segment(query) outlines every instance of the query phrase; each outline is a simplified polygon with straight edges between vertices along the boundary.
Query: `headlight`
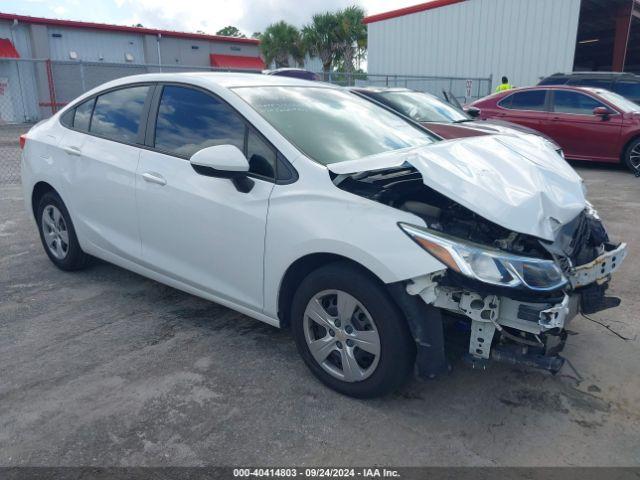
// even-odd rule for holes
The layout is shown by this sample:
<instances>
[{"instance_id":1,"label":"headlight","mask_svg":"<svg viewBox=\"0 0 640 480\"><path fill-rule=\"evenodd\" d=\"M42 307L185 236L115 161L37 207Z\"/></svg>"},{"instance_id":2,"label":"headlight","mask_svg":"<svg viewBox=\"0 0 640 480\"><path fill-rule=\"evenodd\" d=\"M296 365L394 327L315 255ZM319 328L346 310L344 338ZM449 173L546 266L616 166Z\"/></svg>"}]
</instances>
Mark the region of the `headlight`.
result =
<instances>
[{"instance_id":1,"label":"headlight","mask_svg":"<svg viewBox=\"0 0 640 480\"><path fill-rule=\"evenodd\" d=\"M541 291L555 290L565 285L568 281L554 261L514 255L495 249L481 245L462 241L453 237L421 227L400 223L400 228L412 238L420 246L452 270L484 283L506 287L525 287L532 290Z\"/></svg>"}]
</instances>

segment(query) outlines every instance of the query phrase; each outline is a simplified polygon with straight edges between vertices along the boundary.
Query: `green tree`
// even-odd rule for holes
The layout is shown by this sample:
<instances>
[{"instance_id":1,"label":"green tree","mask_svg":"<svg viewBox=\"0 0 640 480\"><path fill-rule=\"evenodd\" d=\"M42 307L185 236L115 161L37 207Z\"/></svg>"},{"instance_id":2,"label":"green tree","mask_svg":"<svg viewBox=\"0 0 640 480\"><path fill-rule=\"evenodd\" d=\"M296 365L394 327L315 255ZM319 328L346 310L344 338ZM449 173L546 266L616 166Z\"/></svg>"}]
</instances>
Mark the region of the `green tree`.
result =
<instances>
[{"instance_id":1,"label":"green tree","mask_svg":"<svg viewBox=\"0 0 640 480\"><path fill-rule=\"evenodd\" d=\"M260 39L262 35L262 32L254 32L251 36L251 38L258 39Z\"/></svg>"},{"instance_id":2,"label":"green tree","mask_svg":"<svg viewBox=\"0 0 640 480\"><path fill-rule=\"evenodd\" d=\"M319 57L323 63L323 72L329 72L332 68L334 62L339 51L339 39L338 35L339 29L339 22L338 17L335 13L327 12L313 15L311 23L303 27L302 32L303 41L310 54Z\"/></svg>"},{"instance_id":3,"label":"green tree","mask_svg":"<svg viewBox=\"0 0 640 480\"><path fill-rule=\"evenodd\" d=\"M340 11L336 14L338 21L337 33L336 34L337 52L336 56L339 60L345 73L353 73L355 69L355 63L363 58L366 54L367 42L367 26L362 22L365 16L365 12L360 6L352 6Z\"/></svg>"},{"instance_id":4,"label":"green tree","mask_svg":"<svg viewBox=\"0 0 640 480\"><path fill-rule=\"evenodd\" d=\"M237 27L233 26L227 26L223 28L216 32L216 35L241 38L246 38L246 37Z\"/></svg>"},{"instance_id":5,"label":"green tree","mask_svg":"<svg viewBox=\"0 0 640 480\"><path fill-rule=\"evenodd\" d=\"M300 34L297 28L283 21L279 21L268 26L262 34L260 38L261 44L261 50L267 65L270 65L274 60L277 68L285 67L289 67L289 56L293 57L299 64L301 56L304 59L304 49Z\"/></svg>"}]
</instances>

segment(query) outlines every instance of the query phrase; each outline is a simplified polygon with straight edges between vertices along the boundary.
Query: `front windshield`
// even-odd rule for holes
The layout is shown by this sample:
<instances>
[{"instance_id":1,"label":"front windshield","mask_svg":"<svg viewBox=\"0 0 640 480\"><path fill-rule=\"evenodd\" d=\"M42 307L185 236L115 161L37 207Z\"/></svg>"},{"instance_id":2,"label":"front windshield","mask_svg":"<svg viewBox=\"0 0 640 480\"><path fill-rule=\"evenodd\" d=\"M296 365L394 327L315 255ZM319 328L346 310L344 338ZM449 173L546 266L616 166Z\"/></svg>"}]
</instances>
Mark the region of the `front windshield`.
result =
<instances>
[{"instance_id":1,"label":"front windshield","mask_svg":"<svg viewBox=\"0 0 640 480\"><path fill-rule=\"evenodd\" d=\"M640 111L640 105L639 105L616 93L606 90L602 90L597 93L603 98L624 112Z\"/></svg>"},{"instance_id":2,"label":"front windshield","mask_svg":"<svg viewBox=\"0 0 640 480\"><path fill-rule=\"evenodd\" d=\"M435 139L431 135L383 108L348 92L333 88L311 87L238 87L233 90L294 145L312 159L324 165L352 160L389 151L433 143Z\"/></svg>"},{"instance_id":3,"label":"front windshield","mask_svg":"<svg viewBox=\"0 0 640 480\"><path fill-rule=\"evenodd\" d=\"M450 123L464 121L470 119L464 113L431 95L420 92L408 91L387 91L379 94L388 105L407 116L419 122L443 122Z\"/></svg>"}]
</instances>

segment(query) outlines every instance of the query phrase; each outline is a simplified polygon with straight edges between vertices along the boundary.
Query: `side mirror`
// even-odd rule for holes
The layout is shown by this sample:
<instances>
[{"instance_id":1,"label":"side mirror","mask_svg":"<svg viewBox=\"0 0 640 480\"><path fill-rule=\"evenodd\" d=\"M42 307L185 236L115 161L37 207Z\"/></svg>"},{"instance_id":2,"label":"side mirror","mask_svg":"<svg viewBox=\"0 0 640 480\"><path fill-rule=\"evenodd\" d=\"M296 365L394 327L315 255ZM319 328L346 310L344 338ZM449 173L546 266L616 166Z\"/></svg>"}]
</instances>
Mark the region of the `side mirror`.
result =
<instances>
[{"instance_id":1,"label":"side mirror","mask_svg":"<svg viewBox=\"0 0 640 480\"><path fill-rule=\"evenodd\" d=\"M192 167L198 174L212 177L227 178L231 180L238 191L245 193L249 192L253 188L254 182L247 175L249 171L249 163L244 154L235 145L218 145L205 148L197 152L191 156L190 161Z\"/></svg>"},{"instance_id":2,"label":"side mirror","mask_svg":"<svg viewBox=\"0 0 640 480\"><path fill-rule=\"evenodd\" d=\"M480 117L481 113L481 111L480 109L476 107L470 106L469 108L468 106L465 110L468 115L473 118L477 118Z\"/></svg>"},{"instance_id":3,"label":"side mirror","mask_svg":"<svg viewBox=\"0 0 640 480\"><path fill-rule=\"evenodd\" d=\"M608 108L604 107L598 107L594 108L593 113L595 116L599 116L603 118L603 120L607 119L611 114L612 113Z\"/></svg>"}]
</instances>

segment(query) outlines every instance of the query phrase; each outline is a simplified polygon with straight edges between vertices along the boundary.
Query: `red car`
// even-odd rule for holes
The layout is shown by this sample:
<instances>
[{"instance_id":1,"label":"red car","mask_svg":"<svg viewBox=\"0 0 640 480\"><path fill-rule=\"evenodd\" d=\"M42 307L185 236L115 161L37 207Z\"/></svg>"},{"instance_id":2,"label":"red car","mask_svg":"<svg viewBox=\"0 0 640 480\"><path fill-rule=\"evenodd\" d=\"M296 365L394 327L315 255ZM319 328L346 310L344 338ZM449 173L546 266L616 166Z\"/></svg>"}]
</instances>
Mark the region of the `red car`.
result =
<instances>
[{"instance_id":1,"label":"red car","mask_svg":"<svg viewBox=\"0 0 640 480\"><path fill-rule=\"evenodd\" d=\"M562 148L567 159L617 163L622 162L637 173L640 173L640 106L615 93L603 89L580 87L556 86L540 86L505 91L484 98L470 104L480 110L480 118L505 120L534 129L554 139Z\"/></svg>"},{"instance_id":2,"label":"red car","mask_svg":"<svg viewBox=\"0 0 640 480\"><path fill-rule=\"evenodd\" d=\"M477 112L464 112L461 106L457 108L428 93L416 91L405 88L371 87L349 87L350 91L364 98L380 103L393 110L419 123L428 130L445 139L449 139L496 134L532 134L544 137L561 154L561 148L552 139L534 130L512 123L504 121L481 121L475 118Z\"/></svg>"}]
</instances>

